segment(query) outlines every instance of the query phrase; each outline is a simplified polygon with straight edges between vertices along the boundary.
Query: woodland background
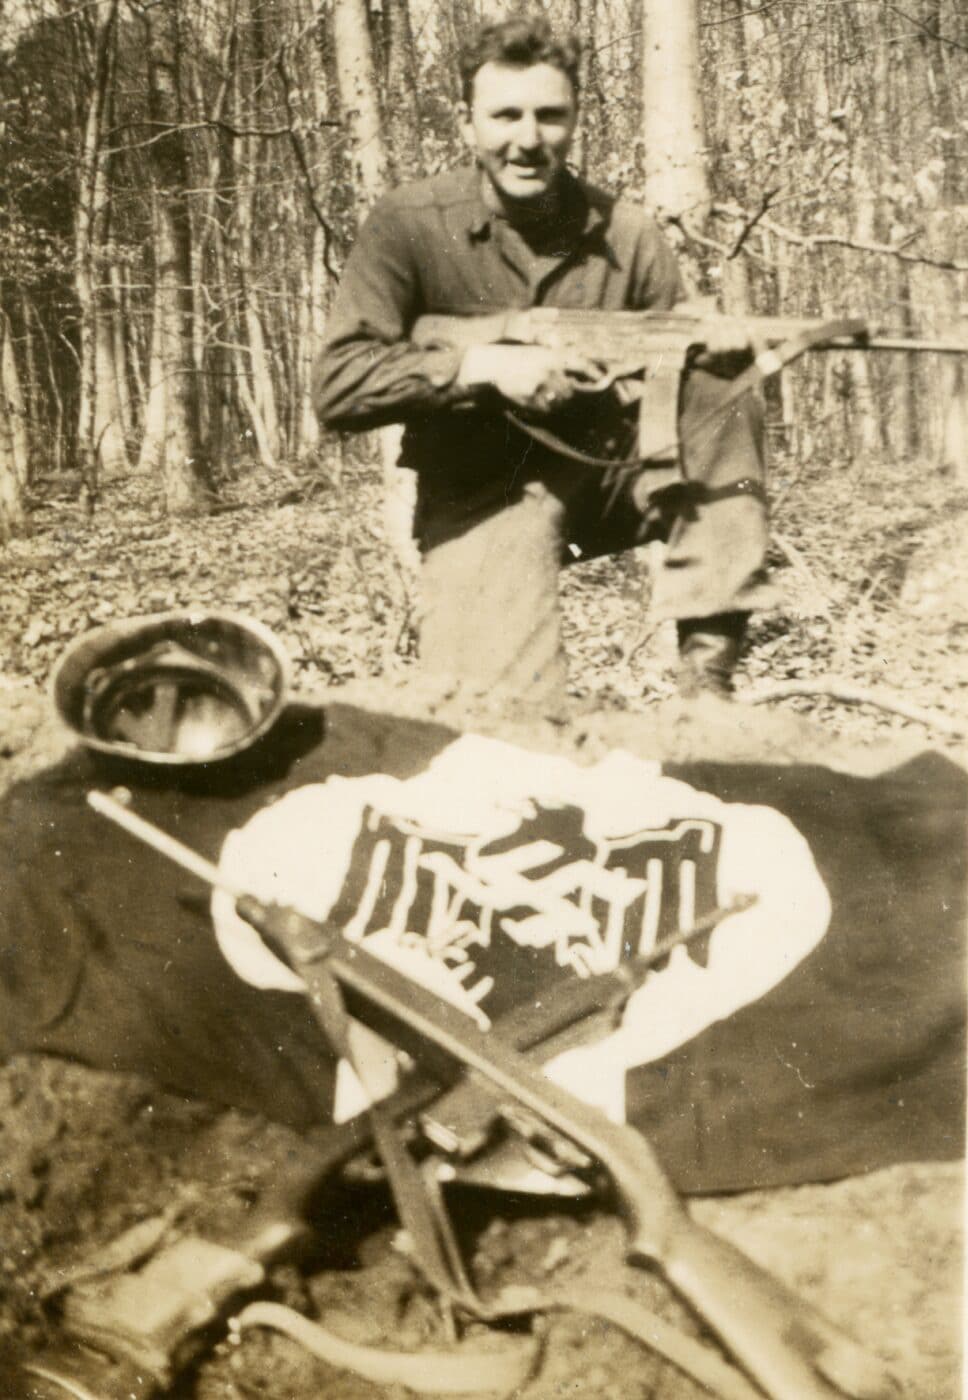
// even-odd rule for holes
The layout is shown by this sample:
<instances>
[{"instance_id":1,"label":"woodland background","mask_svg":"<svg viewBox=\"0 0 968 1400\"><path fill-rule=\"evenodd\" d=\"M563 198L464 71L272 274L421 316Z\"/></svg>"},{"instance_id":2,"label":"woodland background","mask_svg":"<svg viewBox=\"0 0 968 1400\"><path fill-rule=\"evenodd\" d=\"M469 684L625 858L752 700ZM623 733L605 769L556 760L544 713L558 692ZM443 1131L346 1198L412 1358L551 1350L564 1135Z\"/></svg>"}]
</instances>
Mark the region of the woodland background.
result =
<instances>
[{"instance_id":1,"label":"woodland background","mask_svg":"<svg viewBox=\"0 0 968 1400\"><path fill-rule=\"evenodd\" d=\"M456 129L456 46L482 11L478 0L10 0L0 16L0 525L7 537L27 527L33 499L51 478L75 477L91 509L107 483L136 471L158 480L167 512L192 514L213 508L226 470L256 460L265 468L331 463L335 443L323 441L310 405L310 368L340 269L362 214L387 182L438 169L462 157ZM695 287L730 310L814 315L851 310L894 334L945 334L962 323L968 288L968 10L956 0L549 0L547 12L584 38L582 119L575 161L584 174L656 207L690 267ZM968 442L968 397L962 356L828 354L809 357L775 388L771 432L779 448L836 465L866 460L962 465Z\"/></svg>"}]
</instances>

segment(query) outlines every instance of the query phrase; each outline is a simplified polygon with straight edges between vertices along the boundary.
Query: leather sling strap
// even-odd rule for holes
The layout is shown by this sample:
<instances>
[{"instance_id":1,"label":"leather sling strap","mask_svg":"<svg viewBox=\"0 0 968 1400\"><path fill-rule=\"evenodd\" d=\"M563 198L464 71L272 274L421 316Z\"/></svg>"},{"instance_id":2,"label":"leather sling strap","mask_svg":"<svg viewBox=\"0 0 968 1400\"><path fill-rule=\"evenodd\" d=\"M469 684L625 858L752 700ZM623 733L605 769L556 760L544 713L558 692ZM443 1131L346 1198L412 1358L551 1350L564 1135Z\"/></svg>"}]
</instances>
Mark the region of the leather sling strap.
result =
<instances>
[{"instance_id":1,"label":"leather sling strap","mask_svg":"<svg viewBox=\"0 0 968 1400\"><path fill-rule=\"evenodd\" d=\"M678 456L681 446L717 423L722 415L742 396L779 372L806 352L836 339L861 337L866 331L866 323L861 319L839 318L803 330L777 346L759 351L751 365L733 380L726 396L711 410L683 431L680 426L678 439L651 450L648 454L620 461L587 454L569 445L548 429L527 420L511 409L504 409L506 418L519 430L558 455L581 464L618 475L664 464Z\"/></svg>"},{"instance_id":2,"label":"leather sling strap","mask_svg":"<svg viewBox=\"0 0 968 1400\"><path fill-rule=\"evenodd\" d=\"M479 1305L463 1267L460 1252L434 1178L432 1186L410 1154L383 1099L392 1086L384 1082L383 1070L373 1052L377 1043L372 1034L349 1019L338 984L323 960L301 969L308 983L310 1008L336 1052L352 1066L369 1100L368 1112L375 1142L401 1221L411 1238L414 1262L447 1304L460 1303L475 1312Z\"/></svg>"},{"instance_id":3,"label":"leather sling strap","mask_svg":"<svg viewBox=\"0 0 968 1400\"><path fill-rule=\"evenodd\" d=\"M233 1320L233 1330L240 1332L259 1326L279 1331L325 1362L376 1383L405 1386L422 1393L479 1394L486 1374L488 1390L503 1395L516 1393L537 1361L536 1348L526 1339L503 1336L501 1348L483 1351L471 1341L446 1351L398 1352L350 1341L288 1307L269 1301L249 1303ZM514 1305L484 1311L491 1321L516 1315L566 1310L605 1320L639 1341L721 1400L760 1400L761 1393L744 1375L707 1345L683 1333L652 1310L617 1290L584 1287L575 1282L538 1290L522 1288Z\"/></svg>"}]
</instances>

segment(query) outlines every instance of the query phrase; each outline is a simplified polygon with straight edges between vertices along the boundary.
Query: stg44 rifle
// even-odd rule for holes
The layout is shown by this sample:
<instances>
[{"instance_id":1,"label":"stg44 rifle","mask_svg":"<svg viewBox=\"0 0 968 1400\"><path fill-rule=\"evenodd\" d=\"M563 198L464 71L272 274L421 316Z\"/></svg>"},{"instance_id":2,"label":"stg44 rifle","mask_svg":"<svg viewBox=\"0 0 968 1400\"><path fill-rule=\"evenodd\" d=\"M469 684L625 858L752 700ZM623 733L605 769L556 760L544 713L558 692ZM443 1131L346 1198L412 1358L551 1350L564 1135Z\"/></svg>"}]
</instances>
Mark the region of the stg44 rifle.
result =
<instances>
[{"instance_id":1,"label":"stg44 rifle","mask_svg":"<svg viewBox=\"0 0 968 1400\"><path fill-rule=\"evenodd\" d=\"M678 411L680 379L691 357L704 349L704 337L716 320L742 325L755 352L752 363L733 379L730 389L709 416L718 418L737 398L811 349L953 353L968 354L968 339L922 340L872 334L865 318L814 319L790 317L721 317L685 307L670 312L572 309L542 306L487 314L426 314L417 320L411 332L411 342L424 348L447 347L465 350L477 345L502 344L533 345L579 353L606 366L608 373L589 387L592 394L619 385L640 401L638 454L622 465L632 469L662 464L678 456L681 428ZM590 465L614 470L616 463L580 452L553 433L508 411L517 426L560 454ZM709 425L705 419L691 424L689 432L698 433Z\"/></svg>"}]
</instances>

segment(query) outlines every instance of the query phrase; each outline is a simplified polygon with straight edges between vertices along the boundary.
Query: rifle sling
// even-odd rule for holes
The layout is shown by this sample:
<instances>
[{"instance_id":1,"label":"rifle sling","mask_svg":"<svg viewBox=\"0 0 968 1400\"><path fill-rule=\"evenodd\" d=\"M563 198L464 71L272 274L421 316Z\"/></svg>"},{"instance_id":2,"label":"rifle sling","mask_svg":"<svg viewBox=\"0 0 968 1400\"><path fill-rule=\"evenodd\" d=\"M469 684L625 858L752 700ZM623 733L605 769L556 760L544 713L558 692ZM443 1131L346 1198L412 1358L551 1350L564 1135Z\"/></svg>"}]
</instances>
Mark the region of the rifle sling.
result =
<instances>
[{"instance_id":1,"label":"rifle sling","mask_svg":"<svg viewBox=\"0 0 968 1400\"><path fill-rule=\"evenodd\" d=\"M411 1237L414 1262L447 1305L460 1301L476 1312L478 1302L463 1268L459 1249L436 1182L423 1174L395 1126L393 1115L384 1100L392 1085L387 1082L384 1053L372 1032L350 1021L345 1008L342 990L324 959L301 968L309 990L309 1006L334 1050L351 1065L369 1100L368 1112L375 1142L402 1224Z\"/></svg>"},{"instance_id":2,"label":"rifle sling","mask_svg":"<svg viewBox=\"0 0 968 1400\"><path fill-rule=\"evenodd\" d=\"M752 364L734 379L727 394L713 409L683 431L680 425L677 439L661 445L645 454L619 461L585 453L565 442L549 429L527 420L510 408L504 408L505 417L519 430L558 455L583 465L605 471L614 477L664 465L680 457L683 446L688 445L699 433L712 427L738 399L787 366L809 350L839 339L856 339L866 334L866 323L858 319L840 318L805 328L779 345L759 351ZM739 494L729 488L741 486L738 481L718 488L715 499L724 499L726 494Z\"/></svg>"}]
</instances>

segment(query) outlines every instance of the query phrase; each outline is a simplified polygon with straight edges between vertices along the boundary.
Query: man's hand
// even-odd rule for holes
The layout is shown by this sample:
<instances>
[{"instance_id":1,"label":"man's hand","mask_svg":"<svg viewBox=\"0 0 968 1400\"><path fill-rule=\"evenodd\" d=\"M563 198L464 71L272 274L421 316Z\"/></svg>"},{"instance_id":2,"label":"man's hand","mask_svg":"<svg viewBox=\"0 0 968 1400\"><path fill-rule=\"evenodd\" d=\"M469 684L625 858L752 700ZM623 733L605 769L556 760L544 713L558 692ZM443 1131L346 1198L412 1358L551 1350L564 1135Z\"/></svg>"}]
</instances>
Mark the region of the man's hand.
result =
<instances>
[{"instance_id":1,"label":"man's hand","mask_svg":"<svg viewBox=\"0 0 968 1400\"><path fill-rule=\"evenodd\" d=\"M487 385L493 388L505 399L522 409L543 414L559 410L579 392L593 392L608 385L610 377L603 365L575 352L560 351L540 346L492 344L472 347L465 352L457 382L467 387Z\"/></svg>"},{"instance_id":2,"label":"man's hand","mask_svg":"<svg viewBox=\"0 0 968 1400\"><path fill-rule=\"evenodd\" d=\"M764 348L764 343L756 331L755 324L741 317L722 316L714 315L702 320L696 329L695 344L700 348L691 362L713 371L729 374L737 372Z\"/></svg>"}]
</instances>

